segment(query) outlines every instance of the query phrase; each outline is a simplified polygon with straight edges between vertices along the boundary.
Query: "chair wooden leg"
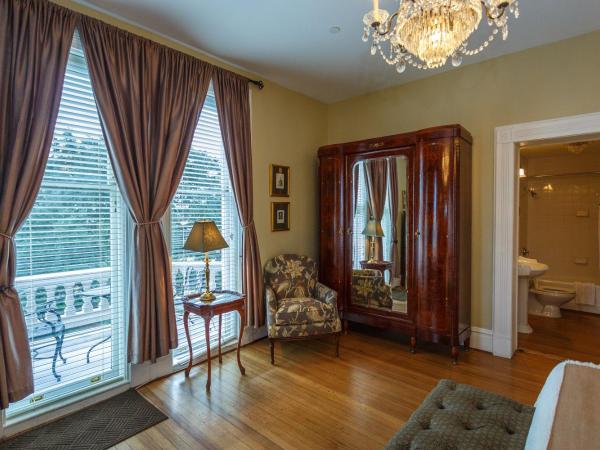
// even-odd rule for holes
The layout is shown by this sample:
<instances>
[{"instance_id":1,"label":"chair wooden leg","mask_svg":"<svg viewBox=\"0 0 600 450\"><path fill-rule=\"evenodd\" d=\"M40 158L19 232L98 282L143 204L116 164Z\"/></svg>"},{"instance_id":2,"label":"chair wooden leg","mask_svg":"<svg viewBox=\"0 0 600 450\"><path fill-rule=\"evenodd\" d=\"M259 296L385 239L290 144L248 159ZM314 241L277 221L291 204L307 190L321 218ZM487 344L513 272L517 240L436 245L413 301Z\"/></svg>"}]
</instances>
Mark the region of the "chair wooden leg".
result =
<instances>
[{"instance_id":1,"label":"chair wooden leg","mask_svg":"<svg viewBox=\"0 0 600 450\"><path fill-rule=\"evenodd\" d=\"M336 357L339 358L340 356L339 348L340 346L340 338L341 332L337 332L335 336L336 342Z\"/></svg>"},{"instance_id":2,"label":"chair wooden leg","mask_svg":"<svg viewBox=\"0 0 600 450\"><path fill-rule=\"evenodd\" d=\"M269 339L270 349L271 364L274 365L275 360L274 359L274 341L273 339Z\"/></svg>"}]
</instances>

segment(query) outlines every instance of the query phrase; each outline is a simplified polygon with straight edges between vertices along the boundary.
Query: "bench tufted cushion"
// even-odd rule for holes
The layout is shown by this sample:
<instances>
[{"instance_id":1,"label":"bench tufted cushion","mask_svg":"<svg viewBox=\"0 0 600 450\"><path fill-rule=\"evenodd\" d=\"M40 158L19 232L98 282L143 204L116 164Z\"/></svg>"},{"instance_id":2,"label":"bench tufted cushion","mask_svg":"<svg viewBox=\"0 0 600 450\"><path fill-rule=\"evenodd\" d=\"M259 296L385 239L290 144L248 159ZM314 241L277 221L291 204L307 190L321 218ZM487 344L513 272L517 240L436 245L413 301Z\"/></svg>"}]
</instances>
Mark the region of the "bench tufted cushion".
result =
<instances>
[{"instance_id":1,"label":"bench tufted cushion","mask_svg":"<svg viewBox=\"0 0 600 450\"><path fill-rule=\"evenodd\" d=\"M487 450L506 449L523 449L525 444L534 411L533 407L524 405L496 394L484 391L468 385L458 384L450 380L441 380L410 418L403 428L391 438L385 449L417 449L422 450L437 449L457 450L476 449Z\"/></svg>"}]
</instances>

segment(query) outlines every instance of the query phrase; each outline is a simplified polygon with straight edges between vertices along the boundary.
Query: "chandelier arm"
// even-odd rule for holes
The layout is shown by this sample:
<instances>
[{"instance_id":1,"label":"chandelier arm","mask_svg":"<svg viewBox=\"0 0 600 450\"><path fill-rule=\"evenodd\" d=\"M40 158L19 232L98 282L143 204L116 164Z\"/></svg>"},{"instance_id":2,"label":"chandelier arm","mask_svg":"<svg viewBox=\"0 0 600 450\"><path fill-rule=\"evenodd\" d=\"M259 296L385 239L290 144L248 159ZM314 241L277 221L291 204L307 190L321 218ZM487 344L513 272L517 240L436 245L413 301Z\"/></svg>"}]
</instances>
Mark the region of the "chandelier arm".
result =
<instances>
[{"instance_id":1,"label":"chandelier arm","mask_svg":"<svg viewBox=\"0 0 600 450\"><path fill-rule=\"evenodd\" d=\"M379 36L385 36L390 33L390 32L392 28L392 21L398 17L398 12L396 12L391 16L390 16L386 22L386 30L382 32L380 30L379 32L379 27L380 23L379 22L375 22L371 25L374 30L376 31Z\"/></svg>"},{"instance_id":2,"label":"chandelier arm","mask_svg":"<svg viewBox=\"0 0 600 450\"><path fill-rule=\"evenodd\" d=\"M501 3L497 8L498 8L500 12L497 16L493 16L490 12L487 6L484 1L481 1L482 4L485 10L485 11L487 18L494 21L499 19L504 15L509 4L508 2Z\"/></svg>"}]
</instances>

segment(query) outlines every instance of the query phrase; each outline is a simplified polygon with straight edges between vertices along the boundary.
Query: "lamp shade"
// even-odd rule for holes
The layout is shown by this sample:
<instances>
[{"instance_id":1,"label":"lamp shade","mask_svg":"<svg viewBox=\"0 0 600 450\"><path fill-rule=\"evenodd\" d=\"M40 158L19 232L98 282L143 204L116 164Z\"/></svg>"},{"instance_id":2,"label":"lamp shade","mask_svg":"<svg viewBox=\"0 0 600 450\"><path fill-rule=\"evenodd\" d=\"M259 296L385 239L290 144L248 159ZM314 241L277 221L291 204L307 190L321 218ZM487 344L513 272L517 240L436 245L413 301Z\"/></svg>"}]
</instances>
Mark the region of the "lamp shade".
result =
<instances>
[{"instance_id":1,"label":"lamp shade","mask_svg":"<svg viewBox=\"0 0 600 450\"><path fill-rule=\"evenodd\" d=\"M184 249L197 252L207 252L227 248L228 244L224 239L214 221L198 221L195 222L185 243Z\"/></svg>"},{"instance_id":2,"label":"lamp shade","mask_svg":"<svg viewBox=\"0 0 600 450\"><path fill-rule=\"evenodd\" d=\"M362 233L363 235L371 237L383 237L385 236L380 222L376 220L368 220L367 224Z\"/></svg>"}]
</instances>

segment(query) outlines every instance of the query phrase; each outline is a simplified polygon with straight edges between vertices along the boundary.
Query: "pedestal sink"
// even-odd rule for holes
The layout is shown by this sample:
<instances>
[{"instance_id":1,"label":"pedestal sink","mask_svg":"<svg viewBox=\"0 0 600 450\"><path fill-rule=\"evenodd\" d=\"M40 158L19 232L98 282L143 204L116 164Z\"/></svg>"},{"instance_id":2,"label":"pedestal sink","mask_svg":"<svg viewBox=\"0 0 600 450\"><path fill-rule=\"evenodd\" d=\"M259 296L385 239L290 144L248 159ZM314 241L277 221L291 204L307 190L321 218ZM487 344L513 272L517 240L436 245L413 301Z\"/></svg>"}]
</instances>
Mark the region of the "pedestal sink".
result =
<instances>
[{"instance_id":1,"label":"pedestal sink","mask_svg":"<svg viewBox=\"0 0 600 450\"><path fill-rule=\"evenodd\" d=\"M548 265L541 263L535 259L518 256L518 332L523 333L532 333L532 329L528 323L528 304L530 280L544 274L549 269Z\"/></svg>"}]
</instances>

